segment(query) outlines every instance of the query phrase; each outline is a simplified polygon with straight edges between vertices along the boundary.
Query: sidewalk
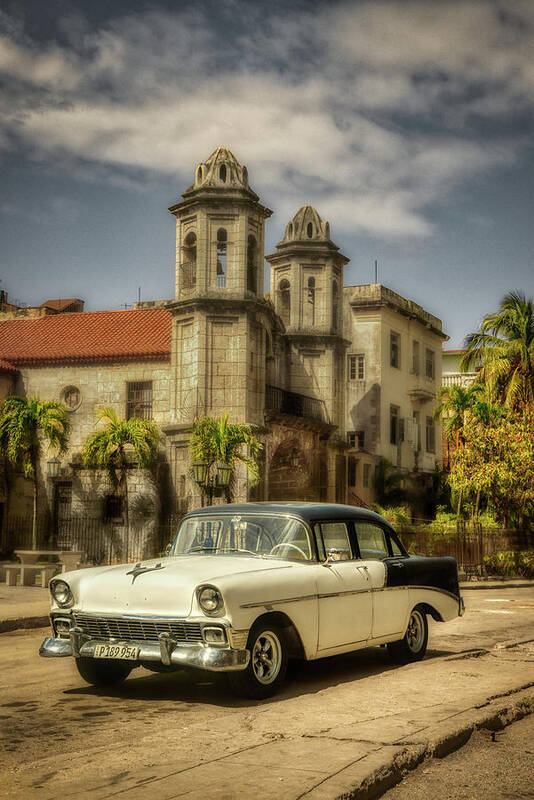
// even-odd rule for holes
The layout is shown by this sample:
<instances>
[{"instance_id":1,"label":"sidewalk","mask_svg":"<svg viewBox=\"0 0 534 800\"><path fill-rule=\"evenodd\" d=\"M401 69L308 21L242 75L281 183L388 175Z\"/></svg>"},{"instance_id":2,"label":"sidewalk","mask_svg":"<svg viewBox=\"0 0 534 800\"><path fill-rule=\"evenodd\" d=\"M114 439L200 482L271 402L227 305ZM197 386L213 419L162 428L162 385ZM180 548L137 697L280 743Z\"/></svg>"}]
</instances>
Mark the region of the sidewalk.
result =
<instances>
[{"instance_id":1,"label":"sidewalk","mask_svg":"<svg viewBox=\"0 0 534 800\"><path fill-rule=\"evenodd\" d=\"M22 628L32 628L43 627L49 624L50 595L49 590L36 586L8 586L4 583L0 583L0 633Z\"/></svg>"},{"instance_id":2,"label":"sidewalk","mask_svg":"<svg viewBox=\"0 0 534 800\"><path fill-rule=\"evenodd\" d=\"M34 586L21 586L9 587L4 583L0 583L0 633L23 628L33 628L44 627L49 624L50 595L49 590ZM502 580L473 580L460 583L461 591L476 590L534 588L534 580L518 579Z\"/></svg>"}]
</instances>

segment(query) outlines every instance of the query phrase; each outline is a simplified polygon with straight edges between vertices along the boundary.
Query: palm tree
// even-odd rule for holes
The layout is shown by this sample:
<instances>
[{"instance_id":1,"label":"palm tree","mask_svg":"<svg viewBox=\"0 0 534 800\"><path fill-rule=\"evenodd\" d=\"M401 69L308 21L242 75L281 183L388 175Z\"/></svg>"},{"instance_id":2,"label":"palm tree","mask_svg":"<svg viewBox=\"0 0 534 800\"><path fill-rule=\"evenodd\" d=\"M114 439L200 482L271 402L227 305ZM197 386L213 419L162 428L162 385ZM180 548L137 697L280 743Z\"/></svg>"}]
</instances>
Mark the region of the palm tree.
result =
<instances>
[{"instance_id":1,"label":"palm tree","mask_svg":"<svg viewBox=\"0 0 534 800\"><path fill-rule=\"evenodd\" d=\"M251 486L257 485L259 478L259 469L257 458L263 447L260 441L255 437L251 426L244 424L233 424L229 422L229 416L226 412L218 419L207 417L202 418L195 422L191 435L190 446L190 453L192 461L198 461L207 464L208 470L208 487L211 479L210 472L213 466L220 462L234 469L237 462L244 464L247 470L248 479ZM227 502L231 501L231 490L227 490L226 495ZM248 448L249 455L243 452L243 448Z\"/></svg>"},{"instance_id":2,"label":"palm tree","mask_svg":"<svg viewBox=\"0 0 534 800\"><path fill-rule=\"evenodd\" d=\"M390 462L386 458L381 458L376 465L374 479L374 486L376 493L376 502L380 507L397 506L403 502L406 498L406 492L402 485L404 478L403 474Z\"/></svg>"},{"instance_id":3,"label":"palm tree","mask_svg":"<svg viewBox=\"0 0 534 800\"><path fill-rule=\"evenodd\" d=\"M0 453L6 456L13 465L22 469L24 476L33 481L32 549L37 549L38 481L38 465L42 450L42 444L46 443L49 448L55 449L58 454L67 452L70 424L65 407L57 401L42 401L36 397L30 399L13 396L7 398L0 408Z\"/></svg>"},{"instance_id":4,"label":"palm tree","mask_svg":"<svg viewBox=\"0 0 534 800\"><path fill-rule=\"evenodd\" d=\"M463 444L462 429L464 425L466 411L472 411L476 404L481 401L485 388L480 384L475 384L468 387L463 387L458 385L444 386L439 389L437 396L439 402L434 411L434 417L441 422L447 439L455 444L456 450Z\"/></svg>"},{"instance_id":5,"label":"palm tree","mask_svg":"<svg viewBox=\"0 0 534 800\"><path fill-rule=\"evenodd\" d=\"M87 438L82 451L82 456L85 467L107 471L112 484L120 493L123 499L123 503L126 537L126 561L128 557L129 527L129 506L127 472L133 456L137 462L138 468L147 468L156 460L160 436L157 426L151 421L137 417L121 419L112 408L103 407L96 410L96 424L102 423L104 427Z\"/></svg>"},{"instance_id":6,"label":"palm tree","mask_svg":"<svg viewBox=\"0 0 534 800\"><path fill-rule=\"evenodd\" d=\"M520 409L534 403L534 301L526 298L524 293L517 291L506 295L502 301L498 311L483 318L479 332L469 334L465 341L466 351L460 363L460 369L469 370L477 360L481 360L483 365L476 379L487 386L490 398L511 408Z\"/></svg>"}]
</instances>

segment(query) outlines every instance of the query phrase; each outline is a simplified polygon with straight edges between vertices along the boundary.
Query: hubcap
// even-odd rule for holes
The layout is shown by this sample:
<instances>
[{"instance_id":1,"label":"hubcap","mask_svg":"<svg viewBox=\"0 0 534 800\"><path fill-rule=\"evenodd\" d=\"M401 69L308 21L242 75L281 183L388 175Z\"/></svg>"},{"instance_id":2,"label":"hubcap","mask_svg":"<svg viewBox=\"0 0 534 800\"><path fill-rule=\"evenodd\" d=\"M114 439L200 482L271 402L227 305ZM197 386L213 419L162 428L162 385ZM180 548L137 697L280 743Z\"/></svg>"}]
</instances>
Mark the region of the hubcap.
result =
<instances>
[{"instance_id":1,"label":"hubcap","mask_svg":"<svg viewBox=\"0 0 534 800\"><path fill-rule=\"evenodd\" d=\"M264 631L257 638L252 651L252 666L255 677L261 684L271 684L276 678L280 669L282 657L282 652L280 642L277 636L272 631Z\"/></svg>"},{"instance_id":2,"label":"hubcap","mask_svg":"<svg viewBox=\"0 0 534 800\"><path fill-rule=\"evenodd\" d=\"M406 636L406 641L410 649L413 653L417 653L422 649L424 638L424 631L425 629L423 616L418 610L414 610L411 615L408 625Z\"/></svg>"}]
</instances>

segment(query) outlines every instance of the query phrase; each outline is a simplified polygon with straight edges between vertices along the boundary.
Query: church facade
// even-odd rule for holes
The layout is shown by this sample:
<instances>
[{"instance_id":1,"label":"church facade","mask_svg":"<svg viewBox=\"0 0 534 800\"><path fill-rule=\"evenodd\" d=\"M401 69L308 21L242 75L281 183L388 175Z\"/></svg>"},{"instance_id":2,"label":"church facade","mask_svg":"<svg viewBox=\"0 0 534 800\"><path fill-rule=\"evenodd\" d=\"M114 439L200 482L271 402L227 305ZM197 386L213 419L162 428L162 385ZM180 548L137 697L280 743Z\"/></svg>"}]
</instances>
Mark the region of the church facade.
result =
<instances>
[{"instance_id":1,"label":"church facade","mask_svg":"<svg viewBox=\"0 0 534 800\"><path fill-rule=\"evenodd\" d=\"M237 476L236 499L301 500L362 503L373 502L373 472L381 455L407 473L429 474L440 457L440 436L433 431L432 413L435 394L441 380L441 322L418 306L380 285L345 287L343 273L348 260L331 239L330 228L313 207L305 206L289 221L274 253L264 256L264 225L271 214L250 186L247 171L226 148L219 148L195 170L194 182L169 210L176 220L175 299L141 303L132 311L80 312L0 322L0 368L3 391L64 401L72 419L70 452L62 460L59 480L47 480L47 453L41 466L43 512L57 518L59 504L70 506L61 513L99 515L109 508L111 488L80 467L80 452L85 437L94 430L95 406L110 405L122 416L140 415L153 419L162 432L162 470L167 476L167 490L162 494L153 476L132 472L132 497L147 498L155 512L183 512L200 502L200 491L190 477L189 436L195 418L229 413L231 421L253 424L264 445L260 485L250 488L243 473ZM31 493L21 477L14 476L3 513L26 513ZM270 294L264 294L264 261L270 267Z\"/></svg>"}]
</instances>

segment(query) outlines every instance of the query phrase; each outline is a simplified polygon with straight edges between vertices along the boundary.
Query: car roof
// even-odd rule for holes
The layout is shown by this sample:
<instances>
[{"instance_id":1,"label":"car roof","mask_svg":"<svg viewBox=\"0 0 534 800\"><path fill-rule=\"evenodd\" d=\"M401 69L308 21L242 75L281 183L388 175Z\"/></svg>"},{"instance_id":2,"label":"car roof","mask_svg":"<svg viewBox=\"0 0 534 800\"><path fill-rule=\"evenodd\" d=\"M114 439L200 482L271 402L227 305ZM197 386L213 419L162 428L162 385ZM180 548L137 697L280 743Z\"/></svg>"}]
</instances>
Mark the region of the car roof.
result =
<instances>
[{"instance_id":1,"label":"car roof","mask_svg":"<svg viewBox=\"0 0 534 800\"><path fill-rule=\"evenodd\" d=\"M307 522L322 520L351 519L361 519L378 522L391 526L382 516L368 509L350 505L310 502L256 502L250 503L217 505L205 507L190 511L185 517L211 514L215 513L241 513L245 514L266 513L290 514L298 517Z\"/></svg>"}]
</instances>

